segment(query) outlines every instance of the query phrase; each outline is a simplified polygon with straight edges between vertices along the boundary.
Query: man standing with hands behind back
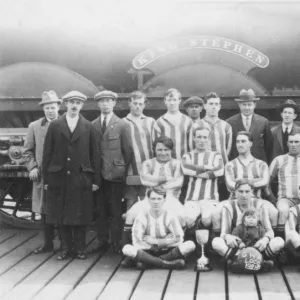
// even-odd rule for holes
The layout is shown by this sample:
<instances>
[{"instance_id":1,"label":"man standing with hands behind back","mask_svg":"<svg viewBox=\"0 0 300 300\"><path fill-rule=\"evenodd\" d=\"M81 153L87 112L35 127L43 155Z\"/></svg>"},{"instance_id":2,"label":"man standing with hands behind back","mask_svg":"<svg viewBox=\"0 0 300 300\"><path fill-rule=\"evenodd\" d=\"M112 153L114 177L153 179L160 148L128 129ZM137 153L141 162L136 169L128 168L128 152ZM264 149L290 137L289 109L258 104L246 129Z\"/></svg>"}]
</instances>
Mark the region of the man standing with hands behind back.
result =
<instances>
[{"instance_id":1,"label":"man standing with hands behind back","mask_svg":"<svg viewBox=\"0 0 300 300\"><path fill-rule=\"evenodd\" d=\"M93 212L93 192L100 188L100 153L97 133L90 122L79 114L87 98L84 94L76 91L71 91L64 96L63 99L67 108L67 113L50 124L45 140L42 169L44 181L44 186L47 191L46 200L46 214L47 222L59 225L62 242L62 251L57 258L59 260L65 260L74 254L77 259L85 259L86 255L84 252L85 247L86 227L92 220Z\"/></svg>"},{"instance_id":2,"label":"man standing with hands behind back","mask_svg":"<svg viewBox=\"0 0 300 300\"><path fill-rule=\"evenodd\" d=\"M113 111L118 95L111 91L104 90L96 94L93 98L96 100L101 113L99 117L92 122L100 137L101 167L102 187L97 199L100 210L100 215L97 222L98 240L98 246L90 251L96 251L108 247L109 231L113 249L117 253L121 253L121 245L120 245L122 230L122 199L124 195L124 191L125 181L128 169L133 157L133 151L131 141L130 129L129 124L115 115Z\"/></svg>"},{"instance_id":3,"label":"man standing with hands behind back","mask_svg":"<svg viewBox=\"0 0 300 300\"><path fill-rule=\"evenodd\" d=\"M58 118L59 114L58 113L62 100L59 99L54 91L51 90L47 92L43 92L42 96L42 100L39 104L43 109L45 116L42 118L29 124L28 132L26 138L24 146L24 155L26 163L26 166L29 172L29 178L33 181L32 202L32 211L40 214L43 222L43 227L44 241L42 246L34 251L34 254L39 254L53 251L54 225L46 223L45 208L45 197L43 185L43 180L41 172L43 150L45 138L50 123Z\"/></svg>"}]
</instances>

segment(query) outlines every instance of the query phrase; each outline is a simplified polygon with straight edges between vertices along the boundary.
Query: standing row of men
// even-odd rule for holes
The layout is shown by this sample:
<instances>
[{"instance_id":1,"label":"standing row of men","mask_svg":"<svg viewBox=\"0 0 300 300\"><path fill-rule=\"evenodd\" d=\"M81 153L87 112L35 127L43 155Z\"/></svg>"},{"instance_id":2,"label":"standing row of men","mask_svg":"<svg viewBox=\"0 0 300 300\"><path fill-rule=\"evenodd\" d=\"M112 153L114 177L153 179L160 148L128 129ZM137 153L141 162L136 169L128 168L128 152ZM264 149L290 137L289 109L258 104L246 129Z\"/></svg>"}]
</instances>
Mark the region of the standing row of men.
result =
<instances>
[{"instance_id":1,"label":"standing row of men","mask_svg":"<svg viewBox=\"0 0 300 300\"><path fill-rule=\"evenodd\" d=\"M25 146L25 155L30 178L34 181L33 210L41 214L46 221L45 230L45 244L36 253L53 250L53 224L59 225L61 234L63 249L58 258L65 259L74 251L79 259L85 259L85 226L92 220L93 204L93 192L97 191L98 219L98 235L99 243L96 250L107 246L110 232L110 240L115 251L119 253L122 230L122 198L126 198L127 210L139 199L145 196L145 187L141 181L142 163L155 155L152 146L154 140L161 136L170 138L174 145L171 152L172 157L179 160L184 156L187 169L197 164L184 155L194 148L194 131L197 126L207 128L210 136L210 149L219 153L225 164L240 154L243 141L238 141L238 131L252 132L253 138L248 137L253 156L269 163L273 156L286 153L287 134L284 126L290 131L295 129L293 122L298 112L298 106L290 100L280 107L283 119L282 128L274 130L274 139L267 119L253 113L258 99L252 90L242 90L238 100L241 113L225 121L219 119L218 115L221 108L221 99L213 92L204 99L193 97L186 100L184 105L191 118L180 112L181 94L177 89L169 89L163 98L168 112L157 120L142 114L146 104L146 96L140 92L134 92L129 100L130 114L121 120L113 112L117 97L115 93L108 91L103 91L94 96L102 114L91 124L79 114L87 97L79 92L71 92L63 97L68 112L57 120L60 101L53 91L44 93L40 105L44 107L45 117L30 124ZM238 169L236 165L240 162L240 167L249 169L251 162L257 168L252 158L247 157L245 165L241 160L236 160L231 169L231 174ZM187 182L182 186L181 199L192 197L191 180L188 188ZM219 191L222 199L227 198L226 193L227 189L223 178L219 185ZM259 168L263 174L259 181L263 181L266 168L261 161ZM198 118L203 105L206 111L205 119ZM42 202L43 184L47 192L47 201ZM131 228L132 224L127 224L127 219L124 230ZM48 128L47 136L44 143L44 138ZM257 188L262 187L256 181ZM272 217L272 208L269 213ZM45 203L42 208L40 203ZM227 171L230 174L230 166ZM37 202L39 207L34 206Z\"/></svg>"}]
</instances>

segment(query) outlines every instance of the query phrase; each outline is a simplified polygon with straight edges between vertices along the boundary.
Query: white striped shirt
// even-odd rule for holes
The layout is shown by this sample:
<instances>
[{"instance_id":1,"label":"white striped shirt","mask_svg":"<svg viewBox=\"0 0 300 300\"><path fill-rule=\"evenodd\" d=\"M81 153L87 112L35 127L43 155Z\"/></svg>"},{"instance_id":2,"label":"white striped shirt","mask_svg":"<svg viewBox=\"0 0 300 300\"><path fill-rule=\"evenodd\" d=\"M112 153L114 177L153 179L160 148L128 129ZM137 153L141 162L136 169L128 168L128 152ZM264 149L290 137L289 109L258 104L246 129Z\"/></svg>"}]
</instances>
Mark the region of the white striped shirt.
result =
<instances>
[{"instance_id":1,"label":"white striped shirt","mask_svg":"<svg viewBox=\"0 0 300 300\"><path fill-rule=\"evenodd\" d=\"M219 201L219 198L217 182L217 178L223 175L224 171L224 166L222 158L220 154L212 151L200 152L193 150L193 151L184 155L182 159L182 170L185 175L189 176L189 180L187 194L185 201L190 200L212 200ZM210 170L199 173L195 168L195 166L199 166ZM208 175L208 178L201 178L204 174Z\"/></svg>"},{"instance_id":2,"label":"white striped shirt","mask_svg":"<svg viewBox=\"0 0 300 300\"><path fill-rule=\"evenodd\" d=\"M237 180L244 179L248 179L253 180L254 192L254 197L261 197L261 188L267 187L269 181L268 166L264 161L257 159L252 156L251 161L250 159L248 165L246 165L241 161L239 157L236 158L225 165L225 180L228 191L231 193L230 198L235 198L234 191L235 193L235 185Z\"/></svg>"},{"instance_id":3,"label":"white striped shirt","mask_svg":"<svg viewBox=\"0 0 300 300\"><path fill-rule=\"evenodd\" d=\"M193 122L190 117L180 113L175 123L170 119L168 114L166 114L157 119L155 129L156 133L156 137L163 136L167 137L173 140L174 146L172 153L172 157L180 160L182 156L193 149L193 132L192 128L193 126Z\"/></svg>"},{"instance_id":4,"label":"white striped shirt","mask_svg":"<svg viewBox=\"0 0 300 300\"><path fill-rule=\"evenodd\" d=\"M133 146L134 154L134 158L128 169L128 175L139 175L141 170L142 164L145 160L151 159L154 155L152 145L155 139L154 130L155 121L153 118L142 115L140 119L137 121L131 117L131 114L129 114L123 119L128 123L130 127L131 137L131 141Z\"/></svg>"},{"instance_id":5,"label":"white striped shirt","mask_svg":"<svg viewBox=\"0 0 300 300\"><path fill-rule=\"evenodd\" d=\"M181 192L181 188L183 183L183 174L181 170L181 165L179 160L173 159L165 163L159 163L155 157L151 159L143 162L140 177L141 177L141 181L144 186L152 187L156 186L160 184L157 180L159 176L165 176L167 181L162 185L166 191L167 195L171 195L175 197L175 198L179 198Z\"/></svg>"},{"instance_id":6,"label":"white striped shirt","mask_svg":"<svg viewBox=\"0 0 300 300\"><path fill-rule=\"evenodd\" d=\"M175 238L177 242L176 242L168 247L172 247L177 246L183 242L183 236L184 234L180 224L178 218L172 215L170 212L164 211L162 213L159 217L155 218L155 217L151 215L150 210L140 213L135 219L132 230L132 242L135 247L146 250L151 248L151 245L145 242L144 238L148 236L165 241L169 239L172 240ZM148 201L147 199L143 201Z\"/></svg>"},{"instance_id":7,"label":"white striped shirt","mask_svg":"<svg viewBox=\"0 0 300 300\"><path fill-rule=\"evenodd\" d=\"M228 161L228 157L231 150L232 144L232 128L230 124L223 120L219 119L213 123L206 117L202 119L201 118L200 124L205 127L210 129L211 133L211 140L210 147L212 151L216 151L220 153L222 156L222 158L225 165Z\"/></svg>"},{"instance_id":8,"label":"white striped shirt","mask_svg":"<svg viewBox=\"0 0 300 300\"><path fill-rule=\"evenodd\" d=\"M278 199L284 198L291 199L300 199L299 193L300 179L300 155L296 156L292 156L288 154L284 154L286 155L281 155L276 157L272 162L270 168L269 175L270 173L270 184L274 178L278 175Z\"/></svg>"}]
</instances>

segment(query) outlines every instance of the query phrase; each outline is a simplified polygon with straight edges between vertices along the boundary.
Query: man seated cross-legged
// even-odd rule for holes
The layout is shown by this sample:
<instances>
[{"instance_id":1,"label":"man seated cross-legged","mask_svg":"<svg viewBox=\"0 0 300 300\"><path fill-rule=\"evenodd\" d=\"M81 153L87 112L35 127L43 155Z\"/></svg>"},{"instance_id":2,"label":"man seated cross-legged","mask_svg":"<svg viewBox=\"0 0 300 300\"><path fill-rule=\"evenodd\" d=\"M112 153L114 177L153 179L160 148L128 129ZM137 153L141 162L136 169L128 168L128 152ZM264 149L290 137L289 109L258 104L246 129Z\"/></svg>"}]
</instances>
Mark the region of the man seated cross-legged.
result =
<instances>
[{"instance_id":1,"label":"man seated cross-legged","mask_svg":"<svg viewBox=\"0 0 300 300\"><path fill-rule=\"evenodd\" d=\"M185 265L184 257L195 250L195 244L191 241L183 242L183 230L177 217L175 216L165 208L166 197L166 193L163 189L156 187L157 188L152 188L147 191L147 200L149 204L149 208L141 212L135 219L132 231L132 245L128 244L123 247L123 253L126 257L131 259L135 262L139 263L139 267L145 268L150 267L169 269L182 269Z\"/></svg>"},{"instance_id":2,"label":"man seated cross-legged","mask_svg":"<svg viewBox=\"0 0 300 300\"><path fill-rule=\"evenodd\" d=\"M260 223L265 231L262 238L257 241L254 246L263 256L266 260L270 261L264 266L269 268L271 264L270 260L276 257L283 248L284 246L284 242L282 238L278 237L274 237L274 233L271 226L270 219L266 205L263 204L260 199L253 197L253 189L248 180L246 179L241 179L236 182L235 189L235 197L236 199L228 201L222 208L222 213L221 236L214 239L212 243L213 249L224 258L234 262L238 258L236 256L240 240L238 236L231 234L234 228L241 224L244 211L252 207L256 210L258 219ZM244 268L242 264L240 268ZM244 271L247 272L246 268Z\"/></svg>"}]
</instances>

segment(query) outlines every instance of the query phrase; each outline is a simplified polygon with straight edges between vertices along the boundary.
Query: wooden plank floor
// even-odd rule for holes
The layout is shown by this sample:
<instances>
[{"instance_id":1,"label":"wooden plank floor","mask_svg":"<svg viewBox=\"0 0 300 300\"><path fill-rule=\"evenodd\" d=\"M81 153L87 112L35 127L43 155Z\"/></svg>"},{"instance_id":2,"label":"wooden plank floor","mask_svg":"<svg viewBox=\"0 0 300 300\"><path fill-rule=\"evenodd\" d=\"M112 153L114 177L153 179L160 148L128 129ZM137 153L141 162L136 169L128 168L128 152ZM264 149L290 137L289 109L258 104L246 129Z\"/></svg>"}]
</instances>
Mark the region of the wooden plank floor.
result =
<instances>
[{"instance_id":1,"label":"wooden plank floor","mask_svg":"<svg viewBox=\"0 0 300 300\"><path fill-rule=\"evenodd\" d=\"M233 300L237 299L248 300L256 299L261 300L293 300L300 299L300 266L276 267L269 273L255 275L239 275L228 272L225 263L212 261L213 272L198 273L193 270L197 258L193 254L188 260L186 269L181 271L123 269L120 265L122 257L113 253L110 248L104 253L90 254L87 260L83 261L72 259L61 262L56 260L56 254L50 253L35 255L31 252L42 244L42 232L34 231L3 229L0 233L0 299L11 300L49 299L62 300L98 299L103 300L107 299L116 300L196 300L206 299L217 300ZM93 247L96 242L96 232L89 232L87 236L87 247ZM55 245L57 249L59 244L56 239Z\"/></svg>"}]
</instances>

